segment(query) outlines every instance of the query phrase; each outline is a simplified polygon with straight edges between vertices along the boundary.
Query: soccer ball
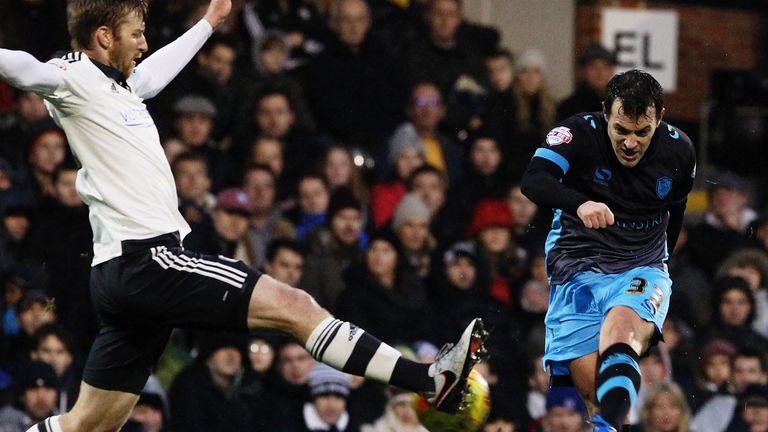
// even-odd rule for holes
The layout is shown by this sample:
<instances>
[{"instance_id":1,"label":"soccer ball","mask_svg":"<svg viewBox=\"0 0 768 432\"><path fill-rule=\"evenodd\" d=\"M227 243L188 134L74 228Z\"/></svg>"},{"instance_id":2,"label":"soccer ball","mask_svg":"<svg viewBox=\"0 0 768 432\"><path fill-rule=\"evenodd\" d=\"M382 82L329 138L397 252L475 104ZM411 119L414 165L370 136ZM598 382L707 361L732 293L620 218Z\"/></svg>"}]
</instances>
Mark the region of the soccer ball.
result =
<instances>
[{"instance_id":1,"label":"soccer ball","mask_svg":"<svg viewBox=\"0 0 768 432\"><path fill-rule=\"evenodd\" d=\"M431 432L473 432L478 430L485 424L491 407L490 393L488 383L479 372L472 370L467 378L466 391L464 398L463 408L454 414L445 413L437 410L422 396L418 395L414 396L414 407L423 426Z\"/></svg>"}]
</instances>

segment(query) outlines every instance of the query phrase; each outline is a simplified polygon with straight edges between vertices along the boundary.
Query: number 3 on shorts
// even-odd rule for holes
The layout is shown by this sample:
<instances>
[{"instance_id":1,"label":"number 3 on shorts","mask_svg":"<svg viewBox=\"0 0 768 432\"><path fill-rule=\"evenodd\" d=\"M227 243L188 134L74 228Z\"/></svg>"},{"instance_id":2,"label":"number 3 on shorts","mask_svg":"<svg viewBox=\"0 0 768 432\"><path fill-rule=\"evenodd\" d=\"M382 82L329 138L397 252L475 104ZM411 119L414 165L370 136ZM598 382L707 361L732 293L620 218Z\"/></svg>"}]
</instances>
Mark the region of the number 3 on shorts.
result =
<instances>
[{"instance_id":1,"label":"number 3 on shorts","mask_svg":"<svg viewBox=\"0 0 768 432\"><path fill-rule=\"evenodd\" d=\"M631 285L630 283L631 288L626 291L627 294L642 294L648 284L647 279L636 277L631 280Z\"/></svg>"}]
</instances>

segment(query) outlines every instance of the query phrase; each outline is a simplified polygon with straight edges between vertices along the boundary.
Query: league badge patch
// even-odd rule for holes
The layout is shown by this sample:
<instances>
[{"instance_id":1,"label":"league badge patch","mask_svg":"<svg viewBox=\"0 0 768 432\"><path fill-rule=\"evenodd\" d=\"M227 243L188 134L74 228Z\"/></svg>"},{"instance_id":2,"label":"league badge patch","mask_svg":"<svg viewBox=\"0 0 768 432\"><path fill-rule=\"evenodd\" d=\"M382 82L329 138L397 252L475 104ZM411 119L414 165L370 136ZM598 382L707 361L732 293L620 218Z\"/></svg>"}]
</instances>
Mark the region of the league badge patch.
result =
<instances>
[{"instance_id":1,"label":"league badge patch","mask_svg":"<svg viewBox=\"0 0 768 432\"><path fill-rule=\"evenodd\" d=\"M572 140L573 136L569 128L561 126L551 130L547 135L546 140L547 144L551 146L556 146L564 143L568 143Z\"/></svg>"}]
</instances>

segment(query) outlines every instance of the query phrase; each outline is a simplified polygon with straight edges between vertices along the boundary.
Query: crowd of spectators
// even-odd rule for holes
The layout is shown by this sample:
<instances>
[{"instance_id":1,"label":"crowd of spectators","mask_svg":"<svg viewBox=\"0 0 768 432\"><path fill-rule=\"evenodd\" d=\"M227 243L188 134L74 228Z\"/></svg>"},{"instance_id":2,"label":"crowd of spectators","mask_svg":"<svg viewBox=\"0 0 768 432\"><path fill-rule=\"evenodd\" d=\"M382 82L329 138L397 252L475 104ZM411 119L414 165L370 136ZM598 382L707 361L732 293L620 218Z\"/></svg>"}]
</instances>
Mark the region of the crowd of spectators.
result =
<instances>
[{"instance_id":1,"label":"crowd of spectators","mask_svg":"<svg viewBox=\"0 0 768 432\"><path fill-rule=\"evenodd\" d=\"M579 55L577 89L566 100L556 101L547 89L547 58L533 47L513 54L499 46L500 31L466 21L460 0L235 0L230 18L163 93L146 102L155 121L177 185L180 211L192 228L185 248L239 259L288 284L304 289L339 318L353 322L417 360L429 361L477 315L491 327L490 360L477 368L490 384L493 405L486 431L584 431L586 409L576 393L548 394L548 375L541 365L549 290L543 252L552 212L535 207L520 191L519 183L528 160L555 122L577 113L600 110L603 90L616 65L612 54L596 43ZM92 248L88 212L76 191L77 166L63 133L52 123L39 96L0 86L0 408L0 432L20 431L51 414L71 409L77 395L82 365L99 324L90 303L88 285ZM629 421L646 431L768 431L768 217L750 198L749 182L737 173L722 172L707 185L707 211L686 226L668 263L675 289L662 343L640 361L644 384ZM425 431L412 408L412 395L336 371L315 362L302 345L276 334L226 335L177 329L126 426L125 431ZM0 3L0 46L25 50L44 60L67 48L65 0L11 0ZM208 3L202 0L151 0L147 32L150 48L164 46L200 19Z\"/></svg>"}]
</instances>

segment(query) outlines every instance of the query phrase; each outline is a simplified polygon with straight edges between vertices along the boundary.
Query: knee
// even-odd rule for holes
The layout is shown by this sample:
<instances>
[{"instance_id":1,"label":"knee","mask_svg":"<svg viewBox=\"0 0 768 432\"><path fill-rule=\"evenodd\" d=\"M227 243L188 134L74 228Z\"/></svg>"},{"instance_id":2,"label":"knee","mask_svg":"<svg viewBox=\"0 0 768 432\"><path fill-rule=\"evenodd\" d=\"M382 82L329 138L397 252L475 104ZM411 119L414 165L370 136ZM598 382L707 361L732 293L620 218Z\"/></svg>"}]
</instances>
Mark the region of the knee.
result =
<instances>
[{"instance_id":1,"label":"knee","mask_svg":"<svg viewBox=\"0 0 768 432\"><path fill-rule=\"evenodd\" d=\"M282 311L282 319L279 320L285 322L286 329L293 334L303 324L308 321L315 321L319 317L324 317L329 313L319 305L310 294L303 290L291 287L287 285L283 284L280 291L281 303L285 305Z\"/></svg>"},{"instance_id":2,"label":"knee","mask_svg":"<svg viewBox=\"0 0 768 432\"><path fill-rule=\"evenodd\" d=\"M618 343L622 343L627 344L637 349L646 345L652 336L654 329L654 324L644 320L635 312L631 309L626 307L618 307L611 310L603 325L601 333L605 334L604 341L601 351L611 345Z\"/></svg>"},{"instance_id":3,"label":"knee","mask_svg":"<svg viewBox=\"0 0 768 432\"><path fill-rule=\"evenodd\" d=\"M286 300L292 305L292 309L296 311L296 313L303 314L311 314L323 310L323 309L310 294L303 290L291 287L286 285L285 296Z\"/></svg>"}]
</instances>

